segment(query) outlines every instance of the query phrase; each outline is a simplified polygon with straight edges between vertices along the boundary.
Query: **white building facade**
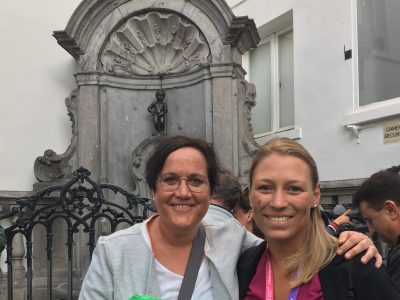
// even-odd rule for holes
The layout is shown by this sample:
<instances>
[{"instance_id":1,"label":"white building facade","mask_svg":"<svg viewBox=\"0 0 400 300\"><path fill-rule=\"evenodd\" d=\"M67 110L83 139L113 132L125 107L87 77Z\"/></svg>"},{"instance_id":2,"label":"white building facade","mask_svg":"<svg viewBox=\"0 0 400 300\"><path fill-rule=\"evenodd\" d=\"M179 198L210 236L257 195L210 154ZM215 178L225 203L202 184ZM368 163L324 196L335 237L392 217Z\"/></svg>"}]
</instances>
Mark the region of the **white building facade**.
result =
<instances>
[{"instance_id":1,"label":"white building facade","mask_svg":"<svg viewBox=\"0 0 400 300\"><path fill-rule=\"evenodd\" d=\"M259 47L243 57L243 64L248 73L247 79L257 85L257 104L253 110L253 128L257 142L261 144L273 136L286 136L297 139L311 151L317 162L322 180L326 188L350 185L356 185L375 171L399 164L398 152L399 148L400 98L400 53L399 22L396 17L400 11L400 3L395 0L340 0L336 1L252 0L230 0L229 4L235 15L247 15L255 20L261 39ZM3 6L0 30L3 40L0 46L0 61L2 67L0 89L1 108L0 133L2 140L0 170L0 190L13 192L30 191L35 180L33 173L33 161L49 147L60 154L68 147L71 137L70 121L67 115L64 100L75 86L74 76L77 66L73 58L58 45L52 35L53 30L63 29L80 1L52 1L48 0L35 3L8 2ZM49 14L42 14L43 10L52 10Z\"/></svg>"},{"instance_id":2,"label":"white building facade","mask_svg":"<svg viewBox=\"0 0 400 300\"><path fill-rule=\"evenodd\" d=\"M284 1L244 0L246 1L228 1L235 14L247 15L255 20L261 39L258 48L244 57L249 81L255 83L257 88L257 104L253 110L253 127L256 139L260 144L274 136L284 136L295 138L310 150L317 162L325 195L334 194L331 190L337 188L347 189L358 185L360 181L375 172L399 164L400 84L400 24L396 16L400 13L400 3L395 0L377 1L373 0L305 1ZM338 197L326 201L350 203L348 192L341 191Z\"/></svg>"}]
</instances>

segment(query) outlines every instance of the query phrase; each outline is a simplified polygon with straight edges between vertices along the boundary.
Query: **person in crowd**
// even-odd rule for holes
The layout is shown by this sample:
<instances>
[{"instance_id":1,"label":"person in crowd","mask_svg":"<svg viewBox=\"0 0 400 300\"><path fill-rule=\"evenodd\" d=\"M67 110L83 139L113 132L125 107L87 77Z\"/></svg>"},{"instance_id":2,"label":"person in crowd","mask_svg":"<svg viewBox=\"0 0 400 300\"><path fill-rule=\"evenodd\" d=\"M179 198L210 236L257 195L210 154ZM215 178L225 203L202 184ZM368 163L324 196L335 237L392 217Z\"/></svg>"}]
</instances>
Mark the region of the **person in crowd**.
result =
<instances>
[{"instance_id":1,"label":"person in crowd","mask_svg":"<svg viewBox=\"0 0 400 300\"><path fill-rule=\"evenodd\" d=\"M254 234L260 238L264 239L264 236L257 226L254 221L252 208L250 203L249 196L249 190L247 186L242 192L241 196L234 210L234 215L235 217L246 229Z\"/></svg>"},{"instance_id":2,"label":"person in crowd","mask_svg":"<svg viewBox=\"0 0 400 300\"><path fill-rule=\"evenodd\" d=\"M390 248L386 264L388 272L391 277L400 289L400 174L386 170L375 173L365 181L361 185L355 194L353 200L354 206L358 207L362 215L367 222L369 231L372 236L375 232L382 240L388 244Z\"/></svg>"},{"instance_id":3,"label":"person in crowd","mask_svg":"<svg viewBox=\"0 0 400 300\"><path fill-rule=\"evenodd\" d=\"M83 282L79 300L115 300L138 299L149 296L164 300L173 299L219 300L230 299L237 300L239 296L236 266L239 256L244 250L260 243L260 239L249 239L249 232L232 217L225 222L209 222L202 220L208 209L211 196L215 191L217 176L220 168L212 147L204 141L184 136L166 136L159 139L154 152L149 158L146 168L146 179L151 191L158 212L144 222L116 232L108 236L100 237L94 250L91 263ZM369 259L378 254L375 248L369 248L371 241L357 234L343 236L341 251L347 251L350 256L369 247L365 258Z\"/></svg>"},{"instance_id":4,"label":"person in crowd","mask_svg":"<svg viewBox=\"0 0 400 300\"><path fill-rule=\"evenodd\" d=\"M275 138L266 143L255 155L250 170L250 197L255 221L266 237L266 242L245 251L240 257L237 268L238 272L240 299L253 300L257 299L278 300L296 299L301 300L322 299L326 300L359 299L367 300L400 299L400 292L390 278L384 268L376 269L371 261L364 265L359 258L361 254L348 261L341 255L337 255L338 241L326 231L318 206L320 202L320 187L317 168L314 160L307 150L297 142L284 138Z\"/></svg>"},{"instance_id":5,"label":"person in crowd","mask_svg":"<svg viewBox=\"0 0 400 300\"><path fill-rule=\"evenodd\" d=\"M215 220L216 221L223 221L230 218L233 218L233 211L235 207L241 196L241 187L239 182L237 178L228 171L224 171L219 174L218 178L218 182L211 197L210 201L210 205L205 218L209 218L209 221Z\"/></svg>"},{"instance_id":6,"label":"person in crowd","mask_svg":"<svg viewBox=\"0 0 400 300\"><path fill-rule=\"evenodd\" d=\"M0 253L4 250L6 243L5 233L4 229L0 224Z\"/></svg>"},{"instance_id":7,"label":"person in crowd","mask_svg":"<svg viewBox=\"0 0 400 300\"><path fill-rule=\"evenodd\" d=\"M333 220L328 219L327 221L326 228L329 233L334 236L338 236L340 232L340 226L346 224L350 223L350 216L349 218L348 214L350 211L350 209L345 210L344 206L340 205L340 206L336 205L333 211L334 216L335 215L339 215ZM339 209L337 208L340 207Z\"/></svg>"},{"instance_id":8,"label":"person in crowd","mask_svg":"<svg viewBox=\"0 0 400 300\"><path fill-rule=\"evenodd\" d=\"M248 196L248 187L247 187L242 191L240 199L238 201L234 210L234 216L248 231L253 232L253 216L252 209Z\"/></svg>"},{"instance_id":9,"label":"person in crowd","mask_svg":"<svg viewBox=\"0 0 400 300\"><path fill-rule=\"evenodd\" d=\"M244 225L240 221L236 219L235 214L236 214L235 210L242 197L242 193L240 184L236 176L225 170L219 174L218 181L210 200L210 204L207 212L203 220L208 223L215 224L218 222L225 222L230 221L232 227L240 227ZM260 244L259 235L254 235L252 231L244 232L247 236L246 239L252 243ZM238 232L243 232L243 228L237 228ZM244 226L247 231L249 229L245 226Z\"/></svg>"}]
</instances>

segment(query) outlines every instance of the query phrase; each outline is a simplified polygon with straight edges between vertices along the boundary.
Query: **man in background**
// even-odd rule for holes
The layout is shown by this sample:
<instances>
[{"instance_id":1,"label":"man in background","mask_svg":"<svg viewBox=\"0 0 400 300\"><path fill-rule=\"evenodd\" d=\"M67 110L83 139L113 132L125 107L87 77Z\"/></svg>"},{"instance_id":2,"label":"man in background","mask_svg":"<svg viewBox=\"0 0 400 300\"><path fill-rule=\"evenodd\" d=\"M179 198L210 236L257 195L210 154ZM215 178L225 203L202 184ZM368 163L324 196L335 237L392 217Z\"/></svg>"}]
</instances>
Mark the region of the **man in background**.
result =
<instances>
[{"instance_id":1,"label":"man in background","mask_svg":"<svg viewBox=\"0 0 400 300\"><path fill-rule=\"evenodd\" d=\"M210 200L210 204L207 212L203 220L207 224L212 224L217 226L222 225L229 224L235 228L236 235L231 238L246 240L248 243L256 245L263 241L257 237L240 224L234 217L233 212L241 196L241 187L237 178L229 172L226 171L219 174L216 187L214 188L214 192Z\"/></svg>"},{"instance_id":2,"label":"man in background","mask_svg":"<svg viewBox=\"0 0 400 300\"><path fill-rule=\"evenodd\" d=\"M387 271L400 289L400 174L386 170L380 171L374 174L363 183L355 194L353 201L354 206L359 208L361 213L368 224L368 229L371 234L377 233L383 241L387 243L390 248L387 260Z\"/></svg>"},{"instance_id":3,"label":"man in background","mask_svg":"<svg viewBox=\"0 0 400 300\"><path fill-rule=\"evenodd\" d=\"M253 218L253 214L251 204L249 198L249 189L247 186L243 191L239 200L236 205L235 209L234 210L234 216L246 229L262 239L264 239L264 235L258 227Z\"/></svg>"},{"instance_id":4,"label":"man in background","mask_svg":"<svg viewBox=\"0 0 400 300\"><path fill-rule=\"evenodd\" d=\"M241 187L239 182L237 178L229 172L225 171L219 175L216 187L215 187L213 195L211 196L210 205L206 216L212 218L217 221L221 221L233 218L233 211L235 207L241 196Z\"/></svg>"}]
</instances>

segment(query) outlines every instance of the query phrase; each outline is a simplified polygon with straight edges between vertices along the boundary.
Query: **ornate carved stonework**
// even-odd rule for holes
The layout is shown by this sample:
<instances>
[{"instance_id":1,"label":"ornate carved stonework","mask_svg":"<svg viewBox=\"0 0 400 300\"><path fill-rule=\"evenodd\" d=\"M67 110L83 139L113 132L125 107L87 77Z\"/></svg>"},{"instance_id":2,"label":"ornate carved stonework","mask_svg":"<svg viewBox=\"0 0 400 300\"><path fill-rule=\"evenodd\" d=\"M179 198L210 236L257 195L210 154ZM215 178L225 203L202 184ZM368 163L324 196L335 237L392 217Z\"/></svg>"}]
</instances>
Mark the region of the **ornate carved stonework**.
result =
<instances>
[{"instance_id":1,"label":"ornate carved stonework","mask_svg":"<svg viewBox=\"0 0 400 300\"><path fill-rule=\"evenodd\" d=\"M255 106L256 102L255 97L256 99L256 89L255 85L241 79L239 89L239 102L243 105L240 109L242 110L240 114L241 118L242 118L241 122L242 126L241 131L242 129L242 144L247 154L251 157L255 154L259 147L254 138L251 125L251 109Z\"/></svg>"},{"instance_id":2,"label":"ornate carved stonework","mask_svg":"<svg viewBox=\"0 0 400 300\"><path fill-rule=\"evenodd\" d=\"M208 63L210 51L209 47L204 36L194 24L173 13L153 12L132 17L125 22L115 31L111 35L104 49L101 54L101 61L103 69L107 73L126 76L135 75L161 75L183 73L196 69L203 64Z\"/></svg>"},{"instance_id":3,"label":"ornate carved stonework","mask_svg":"<svg viewBox=\"0 0 400 300\"><path fill-rule=\"evenodd\" d=\"M150 193L147 183L145 179L145 170L147 161L149 157L153 152L155 148L157 140L161 137L159 136L153 136L146 139L139 144L134 150L132 154L132 174L136 189L134 190L135 194L141 197L150 198Z\"/></svg>"},{"instance_id":4,"label":"ornate carved stonework","mask_svg":"<svg viewBox=\"0 0 400 300\"><path fill-rule=\"evenodd\" d=\"M250 83L243 79L239 79L238 84L238 91L239 113L240 118L239 121L239 130L241 145L239 149L239 171L238 178L240 182L243 186L248 186L249 171L252 162L252 158L259 148L260 147L254 139L251 123L251 110L255 105L256 90L255 85Z\"/></svg>"},{"instance_id":5,"label":"ornate carved stonework","mask_svg":"<svg viewBox=\"0 0 400 300\"><path fill-rule=\"evenodd\" d=\"M77 90L74 90L69 97L65 99L65 103L68 111L68 114L72 123L72 136L71 143L67 149L66 152L60 155L54 151L50 149L46 150L43 156L38 157L35 161L34 166L34 173L38 181L43 182L49 182L55 180L55 179L70 178L72 174L72 167L69 162L73 155L75 151L77 142L77 132L76 128L77 112Z\"/></svg>"}]
</instances>

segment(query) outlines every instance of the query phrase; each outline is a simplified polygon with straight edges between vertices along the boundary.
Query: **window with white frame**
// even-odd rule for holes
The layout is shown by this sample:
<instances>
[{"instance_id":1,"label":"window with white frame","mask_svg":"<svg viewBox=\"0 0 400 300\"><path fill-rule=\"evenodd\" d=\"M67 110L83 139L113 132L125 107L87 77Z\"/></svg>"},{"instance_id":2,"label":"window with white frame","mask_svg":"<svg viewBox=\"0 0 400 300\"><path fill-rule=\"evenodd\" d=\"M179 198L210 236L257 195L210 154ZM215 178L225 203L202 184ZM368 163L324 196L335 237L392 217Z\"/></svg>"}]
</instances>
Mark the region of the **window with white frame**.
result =
<instances>
[{"instance_id":1,"label":"window with white frame","mask_svg":"<svg viewBox=\"0 0 400 300\"><path fill-rule=\"evenodd\" d=\"M400 0L353 0L357 2L357 28L358 50L358 105L361 107L373 103L383 101L400 97Z\"/></svg>"},{"instance_id":2,"label":"window with white frame","mask_svg":"<svg viewBox=\"0 0 400 300\"><path fill-rule=\"evenodd\" d=\"M294 128L294 93L293 70L293 29L291 27L280 31L275 32L261 40L258 47L250 51L249 56L249 80L256 85L257 92L256 101L256 105L252 111L252 124L253 132L256 137Z\"/></svg>"}]
</instances>

